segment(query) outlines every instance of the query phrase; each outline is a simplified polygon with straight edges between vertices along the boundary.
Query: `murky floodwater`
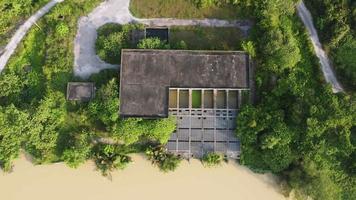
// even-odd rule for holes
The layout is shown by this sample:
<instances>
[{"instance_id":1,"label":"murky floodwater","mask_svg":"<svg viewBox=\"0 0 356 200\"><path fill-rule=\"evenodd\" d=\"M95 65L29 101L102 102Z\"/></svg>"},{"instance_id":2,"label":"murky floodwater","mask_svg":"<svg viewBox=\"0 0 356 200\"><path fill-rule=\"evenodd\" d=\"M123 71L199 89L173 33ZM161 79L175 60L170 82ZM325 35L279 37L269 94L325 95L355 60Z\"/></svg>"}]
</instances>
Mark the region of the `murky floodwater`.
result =
<instances>
[{"instance_id":1,"label":"murky floodwater","mask_svg":"<svg viewBox=\"0 0 356 200\"><path fill-rule=\"evenodd\" d=\"M93 164L89 162L75 170L67 167L61 163L49 165L38 166L34 166L25 159L21 158L15 162L14 172L10 174L4 174L0 172L0 199L5 200L91 200L138 200L142 199L149 200L164 200L201 199L205 200L228 199L255 200L280 200L285 198L278 191L273 178L269 175L261 175L255 174L246 168L235 164L231 162L218 168L209 169L202 167L199 161L183 162L177 171L166 174L162 173L156 168L151 165L146 159L139 155L133 155L134 163L130 164L127 169L113 173L111 181L101 176L99 172L95 171Z\"/></svg>"}]
</instances>

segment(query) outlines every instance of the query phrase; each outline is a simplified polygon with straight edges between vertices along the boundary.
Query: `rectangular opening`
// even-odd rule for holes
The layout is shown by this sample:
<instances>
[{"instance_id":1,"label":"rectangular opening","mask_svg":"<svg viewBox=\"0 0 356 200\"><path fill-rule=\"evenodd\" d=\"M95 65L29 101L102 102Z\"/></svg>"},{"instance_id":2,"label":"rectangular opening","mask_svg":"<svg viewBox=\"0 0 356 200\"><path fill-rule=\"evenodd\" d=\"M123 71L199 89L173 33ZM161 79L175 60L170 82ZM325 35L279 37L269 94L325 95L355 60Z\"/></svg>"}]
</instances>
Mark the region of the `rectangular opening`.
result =
<instances>
[{"instance_id":1,"label":"rectangular opening","mask_svg":"<svg viewBox=\"0 0 356 200\"><path fill-rule=\"evenodd\" d=\"M213 108L213 90L205 90L204 93L204 108Z\"/></svg>"},{"instance_id":2,"label":"rectangular opening","mask_svg":"<svg viewBox=\"0 0 356 200\"><path fill-rule=\"evenodd\" d=\"M228 91L228 108L231 109L237 109L237 92L239 91Z\"/></svg>"},{"instance_id":3,"label":"rectangular opening","mask_svg":"<svg viewBox=\"0 0 356 200\"><path fill-rule=\"evenodd\" d=\"M170 89L169 92L169 108L177 108L177 90L175 89Z\"/></svg>"},{"instance_id":4,"label":"rectangular opening","mask_svg":"<svg viewBox=\"0 0 356 200\"><path fill-rule=\"evenodd\" d=\"M216 100L216 104L217 108L221 109L225 109L226 107L226 91L224 90L218 90L217 93Z\"/></svg>"},{"instance_id":5,"label":"rectangular opening","mask_svg":"<svg viewBox=\"0 0 356 200\"><path fill-rule=\"evenodd\" d=\"M189 108L189 91L187 90L180 90L179 93L179 107L182 108Z\"/></svg>"},{"instance_id":6,"label":"rectangular opening","mask_svg":"<svg viewBox=\"0 0 356 200\"><path fill-rule=\"evenodd\" d=\"M201 108L201 103L202 91L200 90L193 90L192 93L192 108Z\"/></svg>"}]
</instances>

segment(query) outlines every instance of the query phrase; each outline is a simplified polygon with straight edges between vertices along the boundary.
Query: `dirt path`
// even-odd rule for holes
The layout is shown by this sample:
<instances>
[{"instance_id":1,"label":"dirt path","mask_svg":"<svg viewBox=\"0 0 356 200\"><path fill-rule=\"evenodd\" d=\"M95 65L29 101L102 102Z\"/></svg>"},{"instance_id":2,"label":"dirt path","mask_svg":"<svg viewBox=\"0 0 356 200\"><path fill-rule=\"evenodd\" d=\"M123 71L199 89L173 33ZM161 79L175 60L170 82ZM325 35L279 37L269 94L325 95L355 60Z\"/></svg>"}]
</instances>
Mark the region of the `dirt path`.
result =
<instances>
[{"instance_id":1,"label":"dirt path","mask_svg":"<svg viewBox=\"0 0 356 200\"><path fill-rule=\"evenodd\" d=\"M97 36L97 29L101 26L107 23L111 23L126 24L132 22L145 24L155 26L189 26L194 25L216 27L235 27L239 28L245 32L249 31L250 25L248 21L231 21L212 19L207 19L199 20L193 19L189 20L161 18L157 19L140 19L133 17L129 10L130 0L107 0L99 5L94 11L87 16L81 18L78 25L79 29L76 37L74 51L75 55L74 74L80 77L85 78L104 69L111 68L117 68L118 65L107 64L98 57L95 52L95 43Z\"/></svg>"},{"instance_id":2,"label":"dirt path","mask_svg":"<svg viewBox=\"0 0 356 200\"><path fill-rule=\"evenodd\" d=\"M0 199L5 200L107 200L136 200L140 199L151 200L164 200L201 199L206 200L229 199L254 200L282 200L286 199L280 193L277 185L273 176L267 175L255 174L245 167L238 165L232 161L229 163L217 168L204 168L198 160L193 160L189 163L184 161L174 173L162 173L142 156L137 154L132 156L134 161L127 168L122 171L117 171L112 174L112 181L101 176L95 169L92 162L88 162L77 169L70 169L62 163L34 166L23 157L15 161L14 171L9 174L2 174L0 171Z\"/></svg>"},{"instance_id":3,"label":"dirt path","mask_svg":"<svg viewBox=\"0 0 356 200\"><path fill-rule=\"evenodd\" d=\"M56 4L65 1L63 0L52 0L33 15L22 25L21 25L5 48L3 49L2 54L0 57L0 72L2 72L8 61L12 55L15 51L18 45L22 40L28 31L36 22L38 20L44 15L50 11Z\"/></svg>"},{"instance_id":4,"label":"dirt path","mask_svg":"<svg viewBox=\"0 0 356 200\"><path fill-rule=\"evenodd\" d=\"M327 55L323 49L321 44L316 30L314 26L311 14L307 8L306 7L303 1L301 1L297 6L298 15L299 15L305 26L308 31L311 40L316 54L319 59L321 66L322 71L325 78L326 82L331 84L334 93L342 92L344 91L341 85L338 81L333 70L329 59Z\"/></svg>"}]
</instances>

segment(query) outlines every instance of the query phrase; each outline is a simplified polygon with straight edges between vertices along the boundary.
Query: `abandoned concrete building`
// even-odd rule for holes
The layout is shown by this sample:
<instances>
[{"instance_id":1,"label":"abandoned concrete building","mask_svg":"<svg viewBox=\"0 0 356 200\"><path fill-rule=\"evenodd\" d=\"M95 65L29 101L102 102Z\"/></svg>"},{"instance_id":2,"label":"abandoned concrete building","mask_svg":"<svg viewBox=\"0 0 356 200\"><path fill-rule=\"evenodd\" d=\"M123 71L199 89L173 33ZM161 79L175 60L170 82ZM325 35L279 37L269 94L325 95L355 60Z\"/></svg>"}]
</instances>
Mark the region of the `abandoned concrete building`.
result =
<instances>
[{"instance_id":1,"label":"abandoned concrete building","mask_svg":"<svg viewBox=\"0 0 356 200\"><path fill-rule=\"evenodd\" d=\"M240 154L240 142L235 135L236 126L236 117L242 104L249 102L250 98L250 57L245 52L231 51L200 51L178 50L131 50L127 49L122 51L120 79L120 116L125 117L162 118L170 116L177 117L177 129L172 135L167 145L167 149L171 152L186 157L200 157L209 152L215 152L222 153L229 157L238 158Z\"/></svg>"},{"instance_id":2,"label":"abandoned concrete building","mask_svg":"<svg viewBox=\"0 0 356 200\"><path fill-rule=\"evenodd\" d=\"M95 88L94 83L88 82L69 82L67 85L67 100L72 101L80 101L85 102L89 101L95 97Z\"/></svg>"}]
</instances>

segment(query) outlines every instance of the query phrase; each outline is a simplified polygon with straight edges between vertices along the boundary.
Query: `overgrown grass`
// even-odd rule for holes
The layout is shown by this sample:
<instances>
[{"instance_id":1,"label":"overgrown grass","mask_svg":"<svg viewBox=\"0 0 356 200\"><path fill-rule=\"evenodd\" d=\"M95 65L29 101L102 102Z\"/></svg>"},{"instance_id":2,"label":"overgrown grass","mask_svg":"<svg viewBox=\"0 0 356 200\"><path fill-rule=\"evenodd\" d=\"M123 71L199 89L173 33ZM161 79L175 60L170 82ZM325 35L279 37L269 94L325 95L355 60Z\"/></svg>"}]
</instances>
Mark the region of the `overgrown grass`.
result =
<instances>
[{"instance_id":1,"label":"overgrown grass","mask_svg":"<svg viewBox=\"0 0 356 200\"><path fill-rule=\"evenodd\" d=\"M201 102L202 104L201 99L202 95L201 91L195 90L193 90L192 93L192 107L195 108L201 108Z\"/></svg>"},{"instance_id":2,"label":"overgrown grass","mask_svg":"<svg viewBox=\"0 0 356 200\"><path fill-rule=\"evenodd\" d=\"M221 6L213 6L205 8L199 8L190 0L131 0L130 5L130 10L135 17L144 18L158 18L162 17L177 18L187 19L190 18L207 18L230 19L236 19L241 18L243 13L241 11L237 6L225 4Z\"/></svg>"},{"instance_id":3,"label":"overgrown grass","mask_svg":"<svg viewBox=\"0 0 356 200\"><path fill-rule=\"evenodd\" d=\"M187 46L187 49L194 50L241 50L241 43L244 38L240 30L236 28L226 28L206 27L190 26L185 27L175 27L171 28L170 33L170 43L177 43L181 41L185 42Z\"/></svg>"},{"instance_id":4,"label":"overgrown grass","mask_svg":"<svg viewBox=\"0 0 356 200\"><path fill-rule=\"evenodd\" d=\"M0 0L0 12L1 10L0 19L0 47L6 45L9 39L15 31L17 27L21 25L27 18L47 3L50 1L48 0L25 1L17 0Z\"/></svg>"}]
</instances>

